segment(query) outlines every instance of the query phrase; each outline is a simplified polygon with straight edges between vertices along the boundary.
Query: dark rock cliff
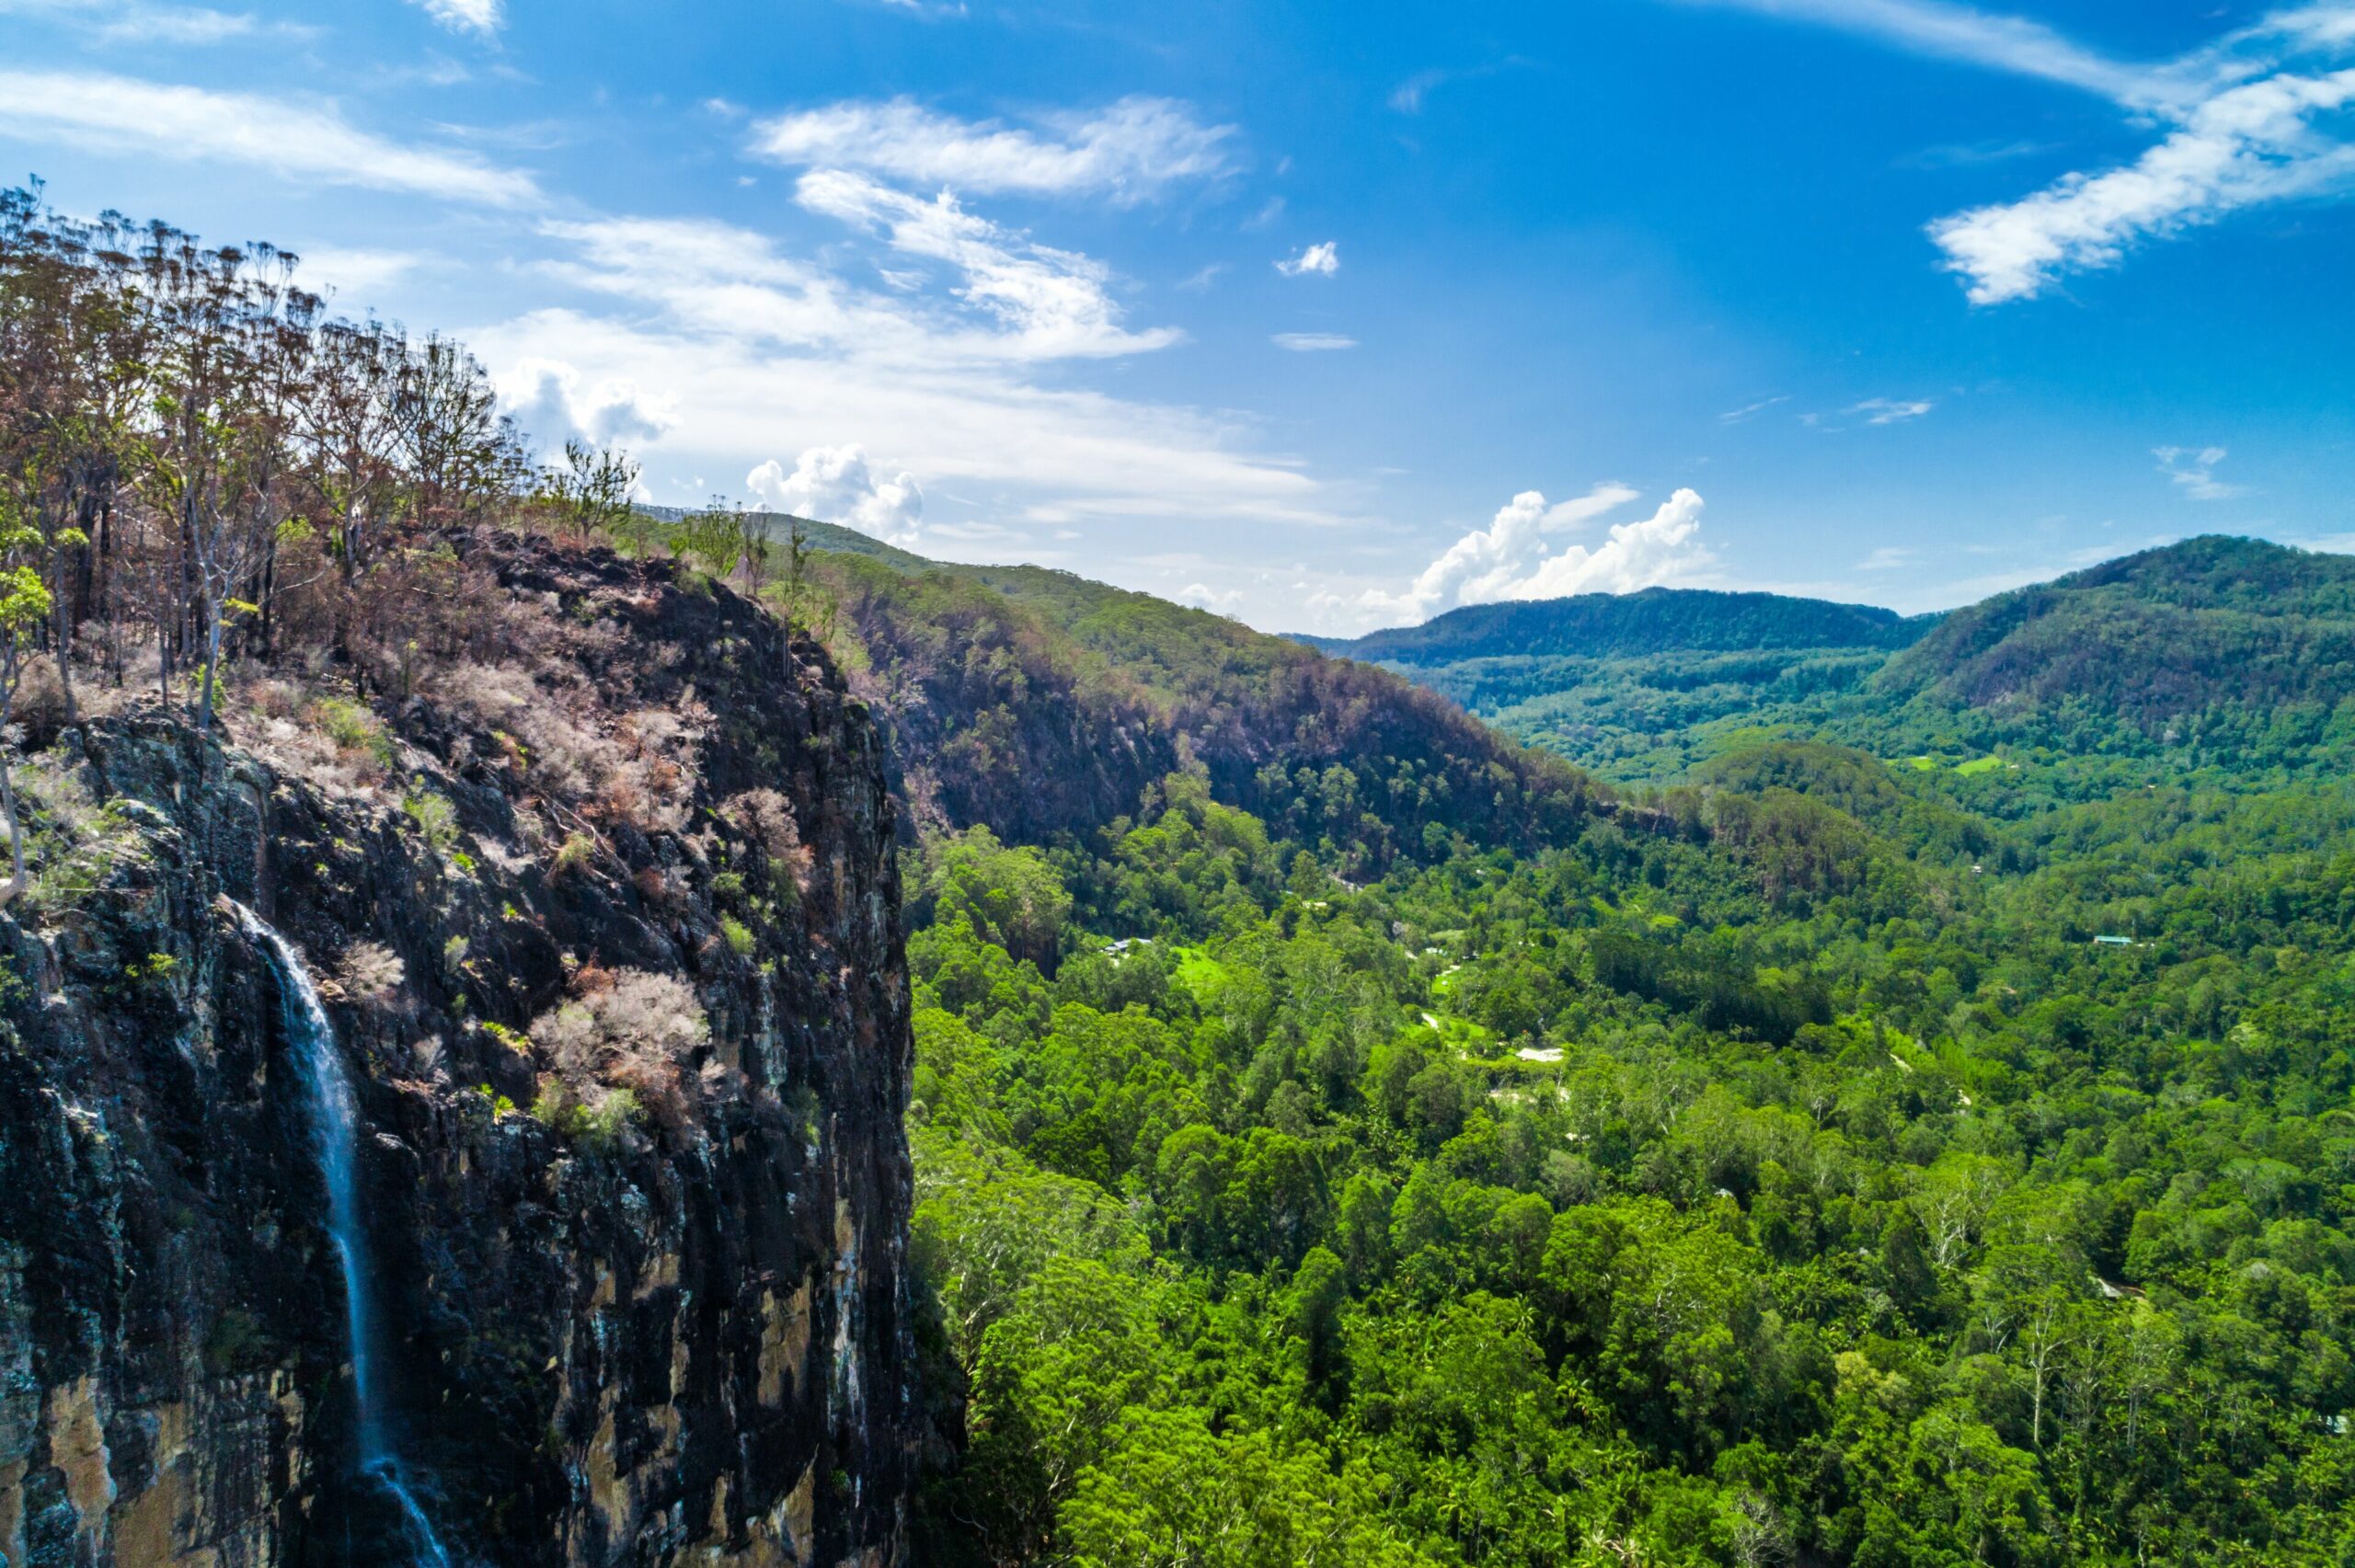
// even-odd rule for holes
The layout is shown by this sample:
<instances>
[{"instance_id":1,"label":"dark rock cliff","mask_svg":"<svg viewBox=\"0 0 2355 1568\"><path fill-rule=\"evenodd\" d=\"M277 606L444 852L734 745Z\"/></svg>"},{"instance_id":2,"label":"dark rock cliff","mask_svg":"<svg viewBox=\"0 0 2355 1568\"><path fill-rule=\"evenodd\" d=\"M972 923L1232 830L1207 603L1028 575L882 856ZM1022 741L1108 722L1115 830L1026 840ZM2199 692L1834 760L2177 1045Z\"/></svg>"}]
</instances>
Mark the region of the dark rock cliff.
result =
<instances>
[{"instance_id":1,"label":"dark rock cliff","mask_svg":"<svg viewBox=\"0 0 2355 1568\"><path fill-rule=\"evenodd\" d=\"M253 676L219 737L137 704L44 738L19 770L34 828L37 884L0 922L0 1560L27 1564L398 1562L401 1523L356 1470L350 1346L277 973L224 899L247 903L288 937L318 983L360 1103L358 1162L377 1328L376 1396L411 1488L455 1561L503 1564L883 1564L900 1561L917 1425L904 1244L911 1187L902 1126L910 1050L891 820L876 728L816 650L726 592L614 559L485 536L446 542L434 566L459 608L419 631L417 669L366 706L281 676Z\"/></svg>"}]
</instances>

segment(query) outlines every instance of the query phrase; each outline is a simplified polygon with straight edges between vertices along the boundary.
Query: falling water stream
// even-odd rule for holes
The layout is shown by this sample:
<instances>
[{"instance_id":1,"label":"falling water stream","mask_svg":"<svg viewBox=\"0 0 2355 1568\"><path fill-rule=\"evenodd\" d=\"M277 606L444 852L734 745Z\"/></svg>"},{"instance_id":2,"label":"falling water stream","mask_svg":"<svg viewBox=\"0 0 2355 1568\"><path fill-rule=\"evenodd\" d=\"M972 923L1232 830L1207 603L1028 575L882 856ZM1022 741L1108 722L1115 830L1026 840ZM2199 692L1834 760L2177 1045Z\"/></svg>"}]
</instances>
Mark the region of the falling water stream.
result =
<instances>
[{"instance_id":1,"label":"falling water stream","mask_svg":"<svg viewBox=\"0 0 2355 1568\"><path fill-rule=\"evenodd\" d=\"M355 1097L327 1017L304 963L281 935L246 906L234 905L246 931L270 952L280 980L281 1009L286 1034L302 1064L316 1151L327 1199L327 1227L342 1271L356 1410L356 1451L361 1472L383 1486L404 1516L419 1564L449 1568L450 1557L403 1479L396 1456L390 1448L375 1397L366 1247L357 1193L358 1118Z\"/></svg>"}]
</instances>

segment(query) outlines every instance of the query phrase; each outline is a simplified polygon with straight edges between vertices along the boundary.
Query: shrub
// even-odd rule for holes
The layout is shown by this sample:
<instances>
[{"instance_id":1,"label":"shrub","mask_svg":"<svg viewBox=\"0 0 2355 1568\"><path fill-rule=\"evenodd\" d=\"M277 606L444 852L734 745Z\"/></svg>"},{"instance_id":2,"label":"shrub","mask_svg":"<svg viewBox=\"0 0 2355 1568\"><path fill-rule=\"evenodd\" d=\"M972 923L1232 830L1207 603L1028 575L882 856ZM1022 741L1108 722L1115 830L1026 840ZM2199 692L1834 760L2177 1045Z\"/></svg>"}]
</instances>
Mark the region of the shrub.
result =
<instances>
[{"instance_id":1,"label":"shrub","mask_svg":"<svg viewBox=\"0 0 2355 1568\"><path fill-rule=\"evenodd\" d=\"M427 844L438 854L447 856L457 841L459 831L454 807L446 796L431 791L419 790L407 795L402 807L417 825Z\"/></svg>"},{"instance_id":2,"label":"shrub","mask_svg":"<svg viewBox=\"0 0 2355 1568\"><path fill-rule=\"evenodd\" d=\"M768 864L772 882L778 893L797 895L806 890L813 857L810 849L803 843L790 802L776 789L763 788L736 794L719 806L720 817L761 847Z\"/></svg>"},{"instance_id":3,"label":"shrub","mask_svg":"<svg viewBox=\"0 0 2355 1568\"><path fill-rule=\"evenodd\" d=\"M388 770L395 766L398 758L393 740L377 716L362 704L347 699L329 696L316 699L311 706L311 721L341 750L366 755L380 767Z\"/></svg>"},{"instance_id":4,"label":"shrub","mask_svg":"<svg viewBox=\"0 0 2355 1568\"><path fill-rule=\"evenodd\" d=\"M383 1000L406 981L405 963L390 948L374 942L362 940L346 948L338 964L336 979L346 994L356 1001L368 1001Z\"/></svg>"},{"instance_id":5,"label":"shrub","mask_svg":"<svg viewBox=\"0 0 2355 1568\"><path fill-rule=\"evenodd\" d=\"M574 983L584 993L535 1018L528 1031L534 1043L548 1054L557 1075L576 1102L601 1104L596 1089L626 1091L661 1124L676 1129L686 1123L691 1088L700 1081L684 1070L709 1038L707 1016L690 988L672 976L626 968L612 975L610 984L590 991Z\"/></svg>"},{"instance_id":6,"label":"shrub","mask_svg":"<svg viewBox=\"0 0 2355 1568\"><path fill-rule=\"evenodd\" d=\"M635 1093L629 1089L590 1085L583 1095L555 1074L545 1074L529 1115L587 1152L597 1154L608 1152L619 1143L625 1130L641 1121L645 1114Z\"/></svg>"},{"instance_id":7,"label":"shrub","mask_svg":"<svg viewBox=\"0 0 2355 1568\"><path fill-rule=\"evenodd\" d=\"M740 958L749 958L753 952L755 944L753 933L748 926L733 917L722 916L719 922L721 932L730 950Z\"/></svg>"},{"instance_id":8,"label":"shrub","mask_svg":"<svg viewBox=\"0 0 2355 1568\"><path fill-rule=\"evenodd\" d=\"M594 842L584 833L576 831L569 834L559 846L552 862L551 876L560 876L582 869L590 863L594 852Z\"/></svg>"},{"instance_id":9,"label":"shrub","mask_svg":"<svg viewBox=\"0 0 2355 1568\"><path fill-rule=\"evenodd\" d=\"M529 1036L493 1020L481 1020L481 1027L496 1040L511 1051L521 1055L529 1055L533 1048L533 1041Z\"/></svg>"}]
</instances>

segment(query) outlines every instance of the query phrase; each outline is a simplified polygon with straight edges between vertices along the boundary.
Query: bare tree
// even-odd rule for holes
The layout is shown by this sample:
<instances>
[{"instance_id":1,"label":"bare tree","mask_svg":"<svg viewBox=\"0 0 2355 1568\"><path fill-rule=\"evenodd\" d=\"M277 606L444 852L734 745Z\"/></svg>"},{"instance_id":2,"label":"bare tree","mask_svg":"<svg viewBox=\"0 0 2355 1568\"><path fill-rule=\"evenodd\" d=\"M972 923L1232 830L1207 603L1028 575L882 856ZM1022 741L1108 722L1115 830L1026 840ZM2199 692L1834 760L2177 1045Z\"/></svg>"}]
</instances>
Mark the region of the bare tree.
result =
<instances>
[{"instance_id":1,"label":"bare tree","mask_svg":"<svg viewBox=\"0 0 2355 1568\"><path fill-rule=\"evenodd\" d=\"M549 464L543 475L540 494L565 530L584 542L602 533L620 534L636 511L633 499L640 475L640 465L625 452L614 448L595 449L575 439L566 441L561 463Z\"/></svg>"}]
</instances>

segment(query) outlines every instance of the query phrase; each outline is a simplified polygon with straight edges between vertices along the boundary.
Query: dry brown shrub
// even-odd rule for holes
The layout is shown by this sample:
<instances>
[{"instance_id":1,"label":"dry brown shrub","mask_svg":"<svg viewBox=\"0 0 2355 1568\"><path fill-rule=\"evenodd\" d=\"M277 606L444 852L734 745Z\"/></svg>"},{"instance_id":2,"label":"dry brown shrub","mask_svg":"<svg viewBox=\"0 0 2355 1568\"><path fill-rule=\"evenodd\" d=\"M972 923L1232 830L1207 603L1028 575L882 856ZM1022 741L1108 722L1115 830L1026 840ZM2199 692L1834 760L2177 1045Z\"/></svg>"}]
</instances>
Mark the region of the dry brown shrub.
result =
<instances>
[{"instance_id":1,"label":"dry brown shrub","mask_svg":"<svg viewBox=\"0 0 2355 1568\"><path fill-rule=\"evenodd\" d=\"M662 867L646 866L638 871L632 878L635 887L651 903L667 910L682 906L685 900L685 888L684 883L673 872Z\"/></svg>"},{"instance_id":2,"label":"dry brown shrub","mask_svg":"<svg viewBox=\"0 0 2355 1568\"><path fill-rule=\"evenodd\" d=\"M709 1040L708 1018L691 989L672 976L626 968L614 974L604 988L562 1003L534 1020L529 1033L534 1046L546 1052L557 1073L578 1098L587 1099L591 1085L629 1090L658 1122L674 1130L685 1127L703 1075L691 1071L694 1058Z\"/></svg>"},{"instance_id":3,"label":"dry brown shrub","mask_svg":"<svg viewBox=\"0 0 2355 1568\"><path fill-rule=\"evenodd\" d=\"M347 948L339 961L336 979L347 995L360 1002L383 1003L405 983L406 973L404 962L388 946L371 941L360 941Z\"/></svg>"},{"instance_id":4,"label":"dry brown shrub","mask_svg":"<svg viewBox=\"0 0 2355 1568\"><path fill-rule=\"evenodd\" d=\"M720 816L762 847L775 872L789 878L797 891L806 891L814 856L801 840L792 805L779 791L764 787L734 795L720 806Z\"/></svg>"}]
</instances>

